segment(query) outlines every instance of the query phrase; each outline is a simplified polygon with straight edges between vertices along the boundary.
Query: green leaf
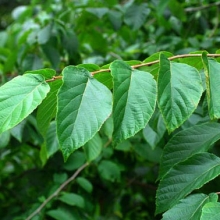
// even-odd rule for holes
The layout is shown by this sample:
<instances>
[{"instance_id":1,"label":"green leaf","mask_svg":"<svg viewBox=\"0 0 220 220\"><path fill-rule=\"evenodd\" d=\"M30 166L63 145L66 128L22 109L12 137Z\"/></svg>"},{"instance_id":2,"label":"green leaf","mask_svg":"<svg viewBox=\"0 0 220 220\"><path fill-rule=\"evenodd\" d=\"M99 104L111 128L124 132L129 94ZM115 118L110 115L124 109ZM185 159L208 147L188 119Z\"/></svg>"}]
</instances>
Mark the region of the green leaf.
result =
<instances>
[{"instance_id":1,"label":"green leaf","mask_svg":"<svg viewBox=\"0 0 220 220\"><path fill-rule=\"evenodd\" d=\"M156 213L160 213L170 208L175 205L183 198L195 189L202 187L203 185L216 177L220 174L220 158L212 154L208 153L199 153L194 155L190 158L180 163L175 165L163 178L160 182L157 192L156 197Z\"/></svg>"},{"instance_id":2,"label":"green leaf","mask_svg":"<svg viewBox=\"0 0 220 220\"><path fill-rule=\"evenodd\" d=\"M201 212L202 214L202 209L205 204L209 204L209 202L213 199L209 196L204 194L194 194L196 195L191 195L184 199L180 200L180 202L172 208L163 214L163 216L162 220L175 220L179 219L184 220L200 220ZM206 218L203 220L208 220L211 218Z\"/></svg>"},{"instance_id":3,"label":"green leaf","mask_svg":"<svg viewBox=\"0 0 220 220\"><path fill-rule=\"evenodd\" d=\"M91 161L96 159L100 154L102 150L102 140L99 134L97 133L94 137L85 144L84 149L86 156L88 161L91 162Z\"/></svg>"},{"instance_id":4,"label":"green leaf","mask_svg":"<svg viewBox=\"0 0 220 220\"><path fill-rule=\"evenodd\" d=\"M5 147L9 144L10 140L10 131L6 131L0 134L0 149Z\"/></svg>"},{"instance_id":5,"label":"green leaf","mask_svg":"<svg viewBox=\"0 0 220 220\"><path fill-rule=\"evenodd\" d=\"M76 66L78 67L82 67L86 69L90 72L96 71L100 70L100 67L98 65L94 64L80 64Z\"/></svg>"},{"instance_id":6,"label":"green leaf","mask_svg":"<svg viewBox=\"0 0 220 220\"><path fill-rule=\"evenodd\" d=\"M30 114L42 101L46 96L50 89L48 84L45 81L43 76L39 75L26 74L26 75L16 77L7 83L0 87L0 107L1 111L0 118L0 133L1 133L15 126Z\"/></svg>"},{"instance_id":7,"label":"green leaf","mask_svg":"<svg viewBox=\"0 0 220 220\"><path fill-rule=\"evenodd\" d=\"M171 62L161 53L160 60L160 67L158 79L158 105L163 117L167 128L169 132L171 132L180 126L183 122L187 120L196 108L198 104L203 91L202 82L199 72L193 67L189 66L186 64Z\"/></svg>"},{"instance_id":8,"label":"green leaf","mask_svg":"<svg viewBox=\"0 0 220 220\"><path fill-rule=\"evenodd\" d=\"M206 54L205 56L204 52L202 56L205 69L206 80L206 84L207 88L206 90L208 106L209 110L209 114L211 119L220 118L220 95L219 97L220 90L220 86L219 88L220 82L220 73L219 71L220 67L220 63L213 59L207 59Z\"/></svg>"},{"instance_id":9,"label":"green leaf","mask_svg":"<svg viewBox=\"0 0 220 220\"><path fill-rule=\"evenodd\" d=\"M94 75L95 80L96 79L110 89L114 88L113 87L112 76L109 71L105 71L107 72L102 72Z\"/></svg>"},{"instance_id":10,"label":"green leaf","mask_svg":"<svg viewBox=\"0 0 220 220\"><path fill-rule=\"evenodd\" d=\"M43 75L45 79L51 79L55 74L56 76L56 71L52 69L49 69L45 68L47 69L43 69L28 71L26 71L25 74L34 74Z\"/></svg>"},{"instance_id":11,"label":"green leaf","mask_svg":"<svg viewBox=\"0 0 220 220\"><path fill-rule=\"evenodd\" d=\"M73 152L75 153L71 155L70 156L67 161L64 165L63 168L69 171L72 171L78 169L79 167L83 165L86 160L85 155L83 152L75 151L77 152Z\"/></svg>"},{"instance_id":12,"label":"green leaf","mask_svg":"<svg viewBox=\"0 0 220 220\"><path fill-rule=\"evenodd\" d=\"M47 211L46 214L53 218L57 220L79 220L80 218L79 214L74 210L71 207L71 209L60 207L59 208L55 208L57 209Z\"/></svg>"},{"instance_id":13,"label":"green leaf","mask_svg":"<svg viewBox=\"0 0 220 220\"><path fill-rule=\"evenodd\" d=\"M202 210L202 214L200 220L219 220L220 218L220 203L218 202L210 202L205 204Z\"/></svg>"},{"instance_id":14,"label":"green leaf","mask_svg":"<svg viewBox=\"0 0 220 220\"><path fill-rule=\"evenodd\" d=\"M24 120L10 130L12 136L20 142L22 142L23 136L23 132L26 124L26 120Z\"/></svg>"},{"instance_id":15,"label":"green leaf","mask_svg":"<svg viewBox=\"0 0 220 220\"><path fill-rule=\"evenodd\" d=\"M93 186L90 181L89 181L86 179L82 177L78 177L76 180L77 183L86 191L90 193L93 191Z\"/></svg>"},{"instance_id":16,"label":"green leaf","mask_svg":"<svg viewBox=\"0 0 220 220\"><path fill-rule=\"evenodd\" d=\"M70 66L63 69L63 84L60 89L58 93L58 101L57 124L57 132L59 141L64 158L66 160L72 152L82 146L94 136L111 113L112 105L112 97L111 93L104 85L100 83L95 79L91 77L89 72L83 68L79 68L72 66Z\"/></svg>"},{"instance_id":17,"label":"green leaf","mask_svg":"<svg viewBox=\"0 0 220 220\"><path fill-rule=\"evenodd\" d=\"M72 206L76 206L80 208L84 208L85 206L85 202L83 197L74 193L66 193L64 192L59 198L59 200L67 204Z\"/></svg>"},{"instance_id":18,"label":"green leaf","mask_svg":"<svg viewBox=\"0 0 220 220\"><path fill-rule=\"evenodd\" d=\"M153 54L144 60L143 63L145 63L158 62L152 65L140 67L139 70L144 70L142 71L150 72L154 77L156 80L158 77L159 68L159 64L160 54L166 55L165 56L168 58L173 56L173 54L172 53L165 51L160 51L162 52L158 52Z\"/></svg>"},{"instance_id":19,"label":"green leaf","mask_svg":"<svg viewBox=\"0 0 220 220\"><path fill-rule=\"evenodd\" d=\"M45 140L46 150L47 154L47 158L51 157L51 156L59 150L59 145L56 133L56 122L54 121L52 122L51 122L46 135Z\"/></svg>"},{"instance_id":20,"label":"green leaf","mask_svg":"<svg viewBox=\"0 0 220 220\"><path fill-rule=\"evenodd\" d=\"M132 30L137 30L145 23L146 19L150 12L150 10L147 3L143 3L138 5L136 4L132 4L127 10L124 17L124 20L127 25L131 27Z\"/></svg>"},{"instance_id":21,"label":"green leaf","mask_svg":"<svg viewBox=\"0 0 220 220\"><path fill-rule=\"evenodd\" d=\"M180 162L185 160L195 154L201 152L207 151L213 143L220 139L220 124L216 123L210 123L212 122L208 123L205 123L200 125L196 125L184 130L179 132L169 140L169 141L164 148L163 155L161 159L160 167L159 178L161 178L175 165Z\"/></svg>"},{"instance_id":22,"label":"green leaf","mask_svg":"<svg viewBox=\"0 0 220 220\"><path fill-rule=\"evenodd\" d=\"M118 181L120 181L120 170L118 165L111 161L107 160L102 160L98 167L98 171L101 177L105 179L113 182Z\"/></svg>"},{"instance_id":23,"label":"green leaf","mask_svg":"<svg viewBox=\"0 0 220 220\"><path fill-rule=\"evenodd\" d=\"M49 83L50 89L50 91L46 97L38 108L37 113L37 122L39 130L43 135L45 135L52 119L55 118L57 110L57 96L58 90L61 86L62 85L62 81L60 80L56 80L54 81Z\"/></svg>"},{"instance_id":24,"label":"green leaf","mask_svg":"<svg viewBox=\"0 0 220 220\"><path fill-rule=\"evenodd\" d=\"M151 74L141 71L135 69L133 70L129 65L122 61L118 60L112 63L110 67L113 78L114 89L113 92L113 112L114 130L113 137L114 145L134 135L139 131L145 127L152 115L154 111L156 102L156 83Z\"/></svg>"}]
</instances>

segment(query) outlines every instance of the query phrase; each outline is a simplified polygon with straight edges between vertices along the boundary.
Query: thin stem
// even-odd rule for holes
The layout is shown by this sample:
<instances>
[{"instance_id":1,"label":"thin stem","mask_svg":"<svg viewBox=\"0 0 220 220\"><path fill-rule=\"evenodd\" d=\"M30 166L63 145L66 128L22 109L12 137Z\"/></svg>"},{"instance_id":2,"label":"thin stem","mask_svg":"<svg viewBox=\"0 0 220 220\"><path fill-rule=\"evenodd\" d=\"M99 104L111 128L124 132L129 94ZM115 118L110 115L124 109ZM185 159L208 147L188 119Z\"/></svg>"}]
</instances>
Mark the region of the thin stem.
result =
<instances>
[{"instance_id":1,"label":"thin stem","mask_svg":"<svg viewBox=\"0 0 220 220\"><path fill-rule=\"evenodd\" d=\"M201 54L184 54L180 55L176 55L168 58L169 60L173 60L181 58L197 57L201 57L203 55ZM154 60L156 61L146 62L148 63L143 63L131 66L131 68L135 69L138 68L146 66L152 66L150 65L156 64L160 62L159 60ZM92 75L98 74L104 72L109 72L112 70L108 69L102 69L100 70L91 72L91 76ZM46 82L51 82L58 79L62 79L62 76L55 76L51 79L46 80ZM207 54L208 57L220 57L220 54Z\"/></svg>"},{"instance_id":2,"label":"thin stem","mask_svg":"<svg viewBox=\"0 0 220 220\"><path fill-rule=\"evenodd\" d=\"M60 191L64 188L72 181L76 178L81 171L89 165L89 163L87 163L83 164L79 169L77 169L75 173L61 185L58 189L43 202L35 211L26 218L26 220L31 220L31 218L33 218L36 214L40 213L40 212L47 204L49 202L60 193Z\"/></svg>"},{"instance_id":3,"label":"thin stem","mask_svg":"<svg viewBox=\"0 0 220 220\"><path fill-rule=\"evenodd\" d=\"M191 12L203 10L214 6L219 6L220 4L220 2L215 2L217 3L213 3L206 5L197 7L193 7L185 8L185 12Z\"/></svg>"}]
</instances>

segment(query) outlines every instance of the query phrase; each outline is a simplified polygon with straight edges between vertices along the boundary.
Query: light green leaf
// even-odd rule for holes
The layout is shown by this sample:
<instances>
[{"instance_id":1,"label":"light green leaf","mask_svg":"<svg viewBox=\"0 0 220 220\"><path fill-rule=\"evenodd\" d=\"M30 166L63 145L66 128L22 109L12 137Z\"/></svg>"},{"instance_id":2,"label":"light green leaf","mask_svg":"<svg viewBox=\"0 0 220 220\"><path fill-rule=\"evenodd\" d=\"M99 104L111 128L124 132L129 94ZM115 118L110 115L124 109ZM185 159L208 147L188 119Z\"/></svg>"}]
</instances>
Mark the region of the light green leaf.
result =
<instances>
[{"instance_id":1,"label":"light green leaf","mask_svg":"<svg viewBox=\"0 0 220 220\"><path fill-rule=\"evenodd\" d=\"M92 186L91 182L86 179L82 177L78 177L76 180L77 183L85 190L90 193L91 193L93 189L93 184Z\"/></svg>"},{"instance_id":2,"label":"light green leaf","mask_svg":"<svg viewBox=\"0 0 220 220\"><path fill-rule=\"evenodd\" d=\"M205 204L209 204L209 203L211 200L210 196L203 194L194 194L196 195L191 195L184 199L180 200L180 202L172 208L163 214L163 216L162 220L175 220L179 219L184 220L200 220L201 212L202 214L202 209ZM203 220L208 220L211 218L207 218Z\"/></svg>"},{"instance_id":3,"label":"light green leaf","mask_svg":"<svg viewBox=\"0 0 220 220\"><path fill-rule=\"evenodd\" d=\"M45 81L43 76L39 75L26 74L26 75L16 77L7 83L0 87L0 107L1 111L0 118L0 133L1 133L15 126L30 114L42 101L46 96L50 89L48 84Z\"/></svg>"},{"instance_id":4,"label":"light green leaf","mask_svg":"<svg viewBox=\"0 0 220 220\"><path fill-rule=\"evenodd\" d=\"M161 178L175 165L180 162L185 160L195 154L201 152L207 151L211 145L220 139L220 124L218 123L213 123L209 122L211 123L206 123L198 125L196 125L182 131L181 131L171 138L164 148L163 155L161 159L160 167L159 178Z\"/></svg>"},{"instance_id":5,"label":"light green leaf","mask_svg":"<svg viewBox=\"0 0 220 220\"><path fill-rule=\"evenodd\" d=\"M110 91L103 84L99 83L96 79L92 78L87 70L83 68L79 68L72 66L70 66L63 69L63 84L60 89L58 93L58 101L57 124L57 132L59 141L64 158L66 160L72 152L82 146L94 136L111 113L112 105L112 96Z\"/></svg>"},{"instance_id":6,"label":"light green leaf","mask_svg":"<svg viewBox=\"0 0 220 220\"><path fill-rule=\"evenodd\" d=\"M60 80L56 80L54 81L49 83L50 89L50 91L46 97L38 108L37 113L37 122L39 130L42 134L43 135L45 135L52 119L55 118L57 110L57 96L58 90L61 86L62 85L62 81Z\"/></svg>"},{"instance_id":7,"label":"light green leaf","mask_svg":"<svg viewBox=\"0 0 220 220\"><path fill-rule=\"evenodd\" d=\"M219 220L220 218L220 203L218 202L208 202L210 203L206 203L202 210L202 214L200 220Z\"/></svg>"},{"instance_id":8,"label":"light green leaf","mask_svg":"<svg viewBox=\"0 0 220 220\"><path fill-rule=\"evenodd\" d=\"M193 67L189 66L186 64L171 62L161 53L160 60L160 67L158 79L158 105L163 117L167 128L169 132L171 132L180 126L183 122L187 120L196 108L198 104L203 91L202 82L199 72Z\"/></svg>"},{"instance_id":9,"label":"light green leaf","mask_svg":"<svg viewBox=\"0 0 220 220\"><path fill-rule=\"evenodd\" d=\"M209 110L209 114L211 119L220 118L220 95L219 97L220 91L220 71L219 73L220 67L220 63L213 59L207 59L206 54L205 56L204 52L202 56L205 69L206 83L207 88L206 90L208 106Z\"/></svg>"},{"instance_id":10,"label":"light green leaf","mask_svg":"<svg viewBox=\"0 0 220 220\"><path fill-rule=\"evenodd\" d=\"M99 134L97 133L94 137L85 144L84 149L87 159L89 162L96 159L100 154L102 150L102 140Z\"/></svg>"},{"instance_id":11,"label":"light green leaf","mask_svg":"<svg viewBox=\"0 0 220 220\"><path fill-rule=\"evenodd\" d=\"M45 141L47 156L48 159L50 157L59 150L59 145L56 133L56 122L54 121L50 123L50 125L46 134Z\"/></svg>"},{"instance_id":12,"label":"light green leaf","mask_svg":"<svg viewBox=\"0 0 220 220\"><path fill-rule=\"evenodd\" d=\"M67 204L72 206L76 206L82 208L86 207L85 206L85 202L83 197L74 193L66 193L64 192L59 198L59 200Z\"/></svg>"},{"instance_id":13,"label":"light green leaf","mask_svg":"<svg viewBox=\"0 0 220 220\"><path fill-rule=\"evenodd\" d=\"M132 4L127 10L124 17L124 20L127 25L131 27L131 29L136 30L137 30L143 25L146 20L146 19L150 12L150 10L147 3L144 3L140 4Z\"/></svg>"},{"instance_id":14,"label":"light green leaf","mask_svg":"<svg viewBox=\"0 0 220 220\"><path fill-rule=\"evenodd\" d=\"M145 127L152 115L154 111L156 102L156 83L151 74L141 71L135 69L133 70L129 65L122 61L118 60L112 63L110 67L113 78L114 89L113 92L113 114L114 128L113 137L114 145L134 135L139 131Z\"/></svg>"},{"instance_id":15,"label":"light green leaf","mask_svg":"<svg viewBox=\"0 0 220 220\"><path fill-rule=\"evenodd\" d=\"M75 210L62 207L57 208L52 210L47 211L46 214L54 219L59 220L79 220L80 218L79 214L75 211Z\"/></svg>"},{"instance_id":16,"label":"light green leaf","mask_svg":"<svg viewBox=\"0 0 220 220\"><path fill-rule=\"evenodd\" d=\"M163 212L177 204L178 202L192 191L201 187L206 183L218 176L220 173L220 158L212 154L208 153L199 153L194 155L190 158L180 163L175 165L163 178L160 182L157 192L156 197L156 213L160 213Z\"/></svg>"}]
</instances>

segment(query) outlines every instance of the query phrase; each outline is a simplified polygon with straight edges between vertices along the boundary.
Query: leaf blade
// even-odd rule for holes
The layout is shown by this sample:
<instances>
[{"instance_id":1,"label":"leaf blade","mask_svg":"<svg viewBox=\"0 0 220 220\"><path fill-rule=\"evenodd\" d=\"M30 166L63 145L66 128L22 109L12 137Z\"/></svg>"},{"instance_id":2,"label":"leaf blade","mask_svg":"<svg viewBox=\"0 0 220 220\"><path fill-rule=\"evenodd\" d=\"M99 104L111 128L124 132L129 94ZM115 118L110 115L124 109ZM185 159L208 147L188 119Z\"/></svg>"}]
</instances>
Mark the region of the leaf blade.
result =
<instances>
[{"instance_id":1,"label":"leaf blade","mask_svg":"<svg viewBox=\"0 0 220 220\"><path fill-rule=\"evenodd\" d=\"M77 149L83 145L95 135L101 126L111 113L111 104L112 100L111 93L105 86L90 76L90 73L85 69L72 66L68 66L63 71L63 84L60 89L58 93L58 101L57 124L57 132L59 141L65 161L73 151Z\"/></svg>"},{"instance_id":2,"label":"leaf blade","mask_svg":"<svg viewBox=\"0 0 220 220\"><path fill-rule=\"evenodd\" d=\"M43 100L46 96L50 89L49 85L45 81L44 77L40 75L34 74L26 74L22 76L18 76L7 83L0 87L0 107L1 111L0 120L0 133L1 133L15 126L30 114Z\"/></svg>"},{"instance_id":3,"label":"leaf blade","mask_svg":"<svg viewBox=\"0 0 220 220\"><path fill-rule=\"evenodd\" d=\"M130 66L123 61L117 60L112 63L110 67L113 78L114 85L113 90L113 117L114 125L113 140L114 144L118 143L132 136L145 127L147 123L151 117L154 111L156 103L156 83L151 74L142 71L136 70L132 70Z\"/></svg>"}]
</instances>

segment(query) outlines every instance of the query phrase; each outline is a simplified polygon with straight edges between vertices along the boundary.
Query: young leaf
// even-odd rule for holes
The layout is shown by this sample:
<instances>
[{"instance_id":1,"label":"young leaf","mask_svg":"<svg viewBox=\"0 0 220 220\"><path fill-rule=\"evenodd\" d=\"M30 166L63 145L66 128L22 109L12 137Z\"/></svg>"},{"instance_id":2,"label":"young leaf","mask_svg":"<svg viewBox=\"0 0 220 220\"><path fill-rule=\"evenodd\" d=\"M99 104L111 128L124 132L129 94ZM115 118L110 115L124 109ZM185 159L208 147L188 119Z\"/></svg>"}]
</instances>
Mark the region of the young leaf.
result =
<instances>
[{"instance_id":1,"label":"young leaf","mask_svg":"<svg viewBox=\"0 0 220 220\"><path fill-rule=\"evenodd\" d=\"M160 183L157 191L156 200L157 209L156 207L156 213L160 213L172 207L177 204L179 200L183 198L195 189L197 189L216 177L220 174L220 158L212 154L208 153L199 153L194 155L190 158L180 163L175 165L163 178Z\"/></svg>"},{"instance_id":2,"label":"young leaf","mask_svg":"<svg viewBox=\"0 0 220 220\"><path fill-rule=\"evenodd\" d=\"M180 200L180 202L172 208L163 214L163 216L162 220L174 220L178 219L185 220L200 220L201 212L202 214L202 209L205 204L209 204L210 200L211 202L213 198L212 199L213 195L212 194L208 196L209 195L201 194L194 194L196 195L191 195L184 199ZM216 196L217 198L215 199L218 199L217 194ZM209 219L211 218L207 218L205 220Z\"/></svg>"},{"instance_id":3,"label":"young leaf","mask_svg":"<svg viewBox=\"0 0 220 220\"><path fill-rule=\"evenodd\" d=\"M96 79L92 78L87 70L83 68L79 68L72 66L70 66L63 69L63 84L60 89L58 93L58 101L57 124L57 132L59 141L65 161L73 151L77 149L83 145L95 135L101 126L111 113L112 103L112 97L111 93L103 84L99 83Z\"/></svg>"},{"instance_id":4,"label":"young leaf","mask_svg":"<svg viewBox=\"0 0 220 220\"><path fill-rule=\"evenodd\" d=\"M0 133L1 133L15 126L30 114L42 101L46 96L50 89L49 85L45 81L44 77L40 75L34 74L35 75L29 74L24 75L16 77L2 86L0 88L0 107L1 111L0 118Z\"/></svg>"},{"instance_id":5,"label":"young leaf","mask_svg":"<svg viewBox=\"0 0 220 220\"><path fill-rule=\"evenodd\" d=\"M206 88L207 94L207 99L209 111L209 114L211 119L220 118L220 97L219 95L220 91L220 86L219 88L220 82L220 73L219 71L220 67L220 63L215 60L211 59L207 59L206 55L204 53L202 56L205 69L206 81L207 90Z\"/></svg>"},{"instance_id":6,"label":"young leaf","mask_svg":"<svg viewBox=\"0 0 220 220\"><path fill-rule=\"evenodd\" d=\"M212 202L206 203L202 210L202 214L200 220L219 220L220 218L220 203L216 201L217 202Z\"/></svg>"},{"instance_id":7,"label":"young leaf","mask_svg":"<svg viewBox=\"0 0 220 220\"><path fill-rule=\"evenodd\" d=\"M176 164L187 159L188 158L197 153L206 151L210 146L218 140L220 139L220 124L218 123L210 123L212 122L193 126L185 130L179 132L174 136L169 141L164 148L163 155L161 159L160 167L159 178L161 178Z\"/></svg>"},{"instance_id":8,"label":"young leaf","mask_svg":"<svg viewBox=\"0 0 220 220\"><path fill-rule=\"evenodd\" d=\"M118 143L134 135L139 131L146 126L154 111L156 102L156 83L151 74L142 71L136 70L132 70L130 66L123 61L117 60L112 63L110 67L113 78L113 85L114 83L113 92L113 113L114 129L113 138L114 144Z\"/></svg>"},{"instance_id":9,"label":"young leaf","mask_svg":"<svg viewBox=\"0 0 220 220\"><path fill-rule=\"evenodd\" d=\"M199 72L193 67L189 66L186 64L171 62L161 53L160 60L160 67L158 79L158 104L163 117L167 128L169 132L171 132L181 125L186 120L187 120L196 108L197 106L203 91L202 82Z\"/></svg>"}]
</instances>

